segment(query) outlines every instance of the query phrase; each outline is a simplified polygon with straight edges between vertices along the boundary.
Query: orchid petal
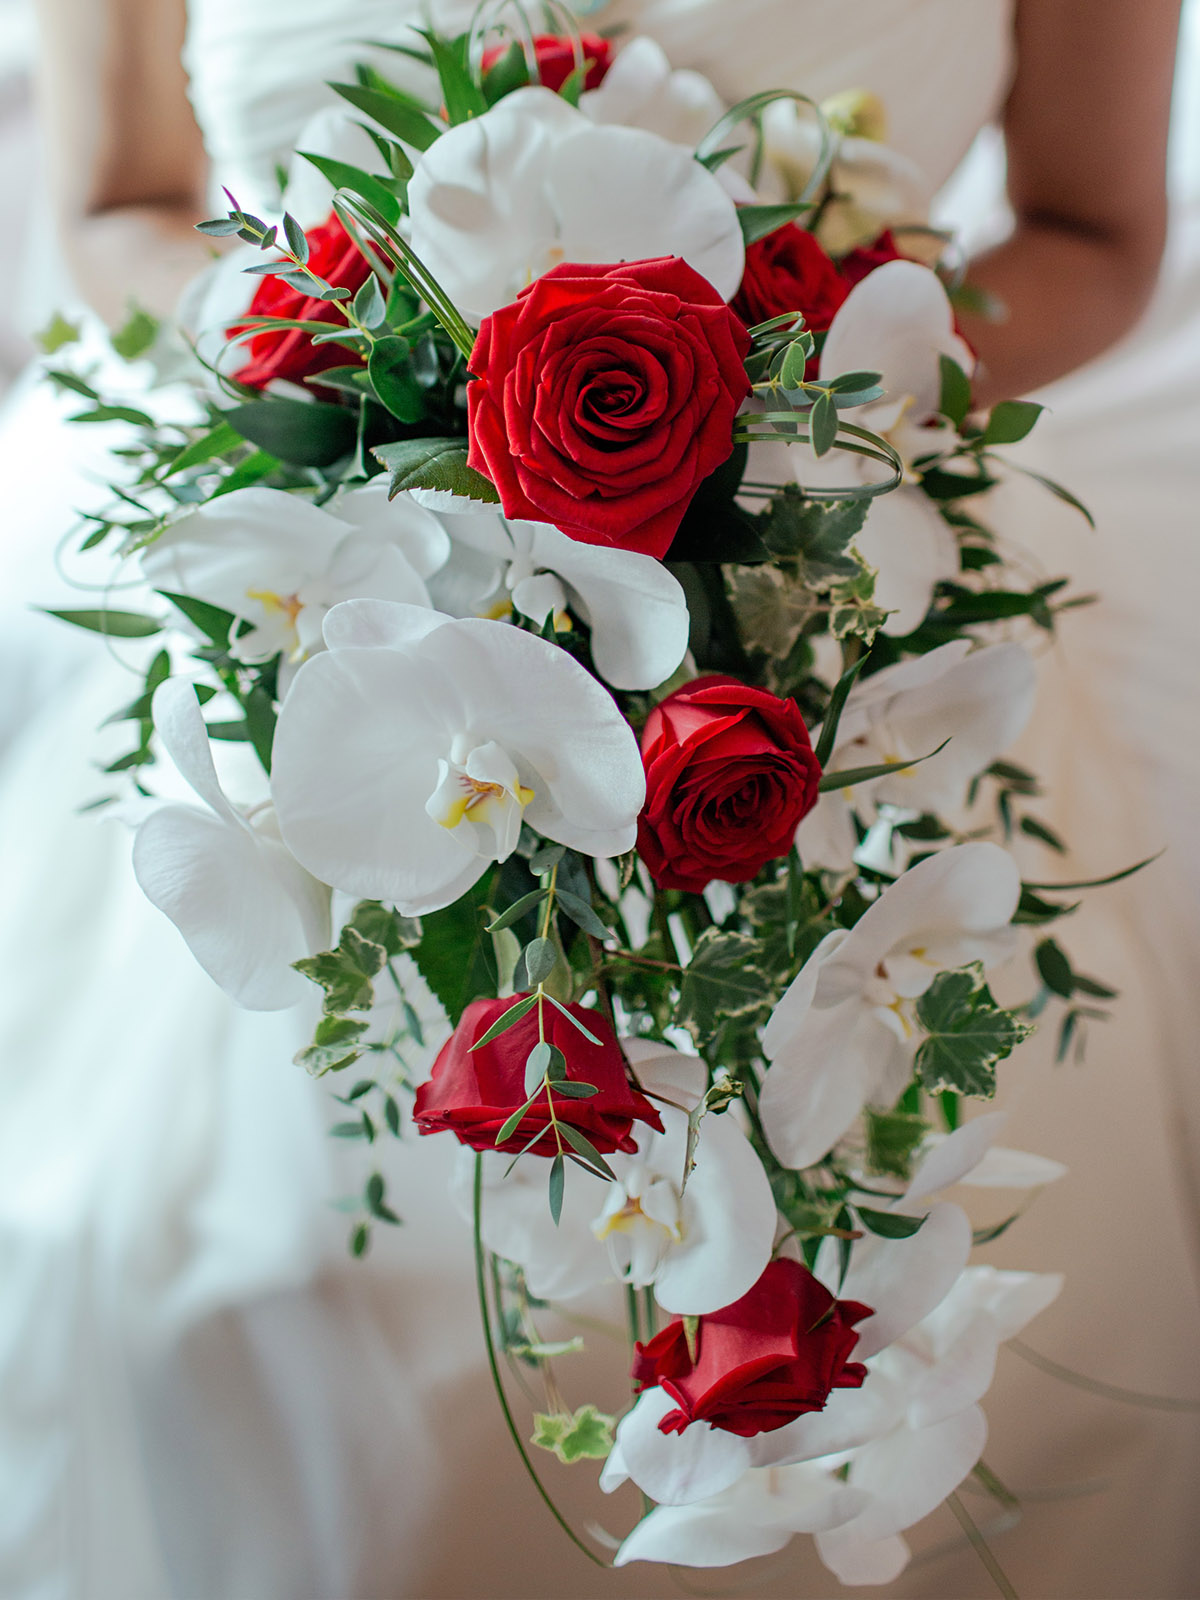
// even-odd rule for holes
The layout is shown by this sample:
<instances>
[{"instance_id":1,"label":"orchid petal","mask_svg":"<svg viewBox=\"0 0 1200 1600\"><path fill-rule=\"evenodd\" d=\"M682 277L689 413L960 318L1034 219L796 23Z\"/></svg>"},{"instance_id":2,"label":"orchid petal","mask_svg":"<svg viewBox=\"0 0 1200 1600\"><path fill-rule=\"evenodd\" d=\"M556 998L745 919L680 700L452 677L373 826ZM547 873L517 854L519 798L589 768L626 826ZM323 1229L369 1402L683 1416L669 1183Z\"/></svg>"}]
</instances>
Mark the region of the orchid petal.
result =
<instances>
[{"instance_id":1,"label":"orchid petal","mask_svg":"<svg viewBox=\"0 0 1200 1600\"><path fill-rule=\"evenodd\" d=\"M656 1387L645 1390L629 1413L622 1419L617 1431L624 1469L639 1487L660 1504L684 1505L716 1495L736 1482L753 1462L750 1440L698 1421L678 1433L660 1432L659 1422L679 1406L663 1389Z\"/></svg>"},{"instance_id":2,"label":"orchid petal","mask_svg":"<svg viewBox=\"0 0 1200 1600\"><path fill-rule=\"evenodd\" d=\"M655 40L642 36L631 39L618 53L599 87L580 95L579 109L597 124L614 124L643 128L677 144L693 147L724 113L725 106L707 78L688 69L672 70L667 57Z\"/></svg>"},{"instance_id":3,"label":"orchid petal","mask_svg":"<svg viewBox=\"0 0 1200 1600\"><path fill-rule=\"evenodd\" d=\"M823 1563L846 1586L880 1585L891 1582L904 1571L911 1557L909 1546L901 1536L895 1535L876 1540L859 1539L851 1533L842 1534L840 1529L830 1533L818 1534L815 1541L818 1553Z\"/></svg>"},{"instance_id":4,"label":"orchid petal","mask_svg":"<svg viewBox=\"0 0 1200 1600\"><path fill-rule=\"evenodd\" d=\"M365 484L343 491L333 503L334 514L359 532L398 549L421 578L427 579L440 570L450 556L450 537L438 517L416 502L409 492L390 497L386 475L381 475Z\"/></svg>"},{"instance_id":5,"label":"orchid petal","mask_svg":"<svg viewBox=\"0 0 1200 1600\"><path fill-rule=\"evenodd\" d=\"M886 1538L902 1531L928 1515L957 1487L978 1462L986 1441L987 1427L983 1412L974 1405L927 1428L901 1429L868 1444L853 1456L849 1482L874 1497L860 1516L820 1541L822 1560L827 1547Z\"/></svg>"},{"instance_id":6,"label":"orchid petal","mask_svg":"<svg viewBox=\"0 0 1200 1600\"><path fill-rule=\"evenodd\" d=\"M653 1561L675 1565L711 1568L728 1566L784 1549L792 1537L791 1530L774 1525L748 1524L739 1505L697 1505L660 1505L641 1521L624 1540L613 1561L618 1568L635 1561Z\"/></svg>"},{"instance_id":7,"label":"orchid petal","mask_svg":"<svg viewBox=\"0 0 1200 1600\"><path fill-rule=\"evenodd\" d=\"M207 731L194 684L184 679L169 678L155 690L151 708L152 720L164 750L191 788L223 822L237 828L248 826L226 798L217 775Z\"/></svg>"},{"instance_id":8,"label":"orchid petal","mask_svg":"<svg viewBox=\"0 0 1200 1600\"><path fill-rule=\"evenodd\" d=\"M975 1187L993 1188L1033 1188L1055 1181L1066 1175L1069 1169L1058 1161L1035 1154L1004 1147L993 1147L984 1156L978 1165L961 1179L964 1184Z\"/></svg>"},{"instance_id":9,"label":"orchid petal","mask_svg":"<svg viewBox=\"0 0 1200 1600\"><path fill-rule=\"evenodd\" d=\"M971 1222L959 1206L940 1202L929 1212L919 1231L905 1239L888 1239L875 1236L858 1241L852 1253L850 1267L841 1291L842 1297L872 1306L874 1314L859 1325L855 1359L866 1360L897 1340L936 1307L951 1290L967 1262L972 1242Z\"/></svg>"},{"instance_id":10,"label":"orchid petal","mask_svg":"<svg viewBox=\"0 0 1200 1600\"><path fill-rule=\"evenodd\" d=\"M854 543L859 555L877 572L873 602L889 613L883 625L884 634L900 637L912 632L926 616L936 582L956 575L959 565L958 547L952 531L921 490L903 487L871 500L866 520Z\"/></svg>"},{"instance_id":11,"label":"orchid petal","mask_svg":"<svg viewBox=\"0 0 1200 1600\"><path fill-rule=\"evenodd\" d=\"M959 1182L976 1168L1008 1120L1007 1112L991 1112L973 1118L952 1133L932 1143L922 1158L903 1197L903 1203L916 1201Z\"/></svg>"},{"instance_id":12,"label":"orchid petal","mask_svg":"<svg viewBox=\"0 0 1200 1600\"><path fill-rule=\"evenodd\" d=\"M330 650L373 647L400 649L416 644L446 622L445 616L426 608L379 599L354 599L341 602L327 613L323 626L324 640Z\"/></svg>"}]
</instances>

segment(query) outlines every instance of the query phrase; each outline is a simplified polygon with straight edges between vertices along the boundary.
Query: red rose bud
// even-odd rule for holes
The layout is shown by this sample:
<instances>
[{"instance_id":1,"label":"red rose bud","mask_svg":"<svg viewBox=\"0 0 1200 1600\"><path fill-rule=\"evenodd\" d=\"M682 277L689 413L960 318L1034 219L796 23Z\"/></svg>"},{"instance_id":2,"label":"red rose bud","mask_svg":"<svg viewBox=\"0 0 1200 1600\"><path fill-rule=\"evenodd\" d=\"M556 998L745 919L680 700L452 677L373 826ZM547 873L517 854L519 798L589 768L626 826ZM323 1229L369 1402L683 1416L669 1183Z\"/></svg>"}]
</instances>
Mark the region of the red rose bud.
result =
<instances>
[{"instance_id":1,"label":"red rose bud","mask_svg":"<svg viewBox=\"0 0 1200 1600\"><path fill-rule=\"evenodd\" d=\"M559 35L537 35L533 40L540 83L547 88L558 93L577 67L574 41L570 37ZM599 87L607 73L612 60L612 45L610 41L594 34L584 33L580 38L583 59L587 68L583 86L587 91ZM505 55L511 46L497 45L484 50L481 62L482 70L485 74Z\"/></svg>"},{"instance_id":2,"label":"red rose bud","mask_svg":"<svg viewBox=\"0 0 1200 1600\"><path fill-rule=\"evenodd\" d=\"M842 258L838 264L840 275L847 285L853 287L877 268L895 260L907 259L897 246L892 232L889 228L879 235L872 243L855 249Z\"/></svg>"},{"instance_id":3,"label":"red rose bud","mask_svg":"<svg viewBox=\"0 0 1200 1600\"><path fill-rule=\"evenodd\" d=\"M815 237L791 221L747 247L743 280L731 307L751 326L785 313L801 313L810 332L825 332L849 292L849 286Z\"/></svg>"},{"instance_id":4,"label":"red rose bud","mask_svg":"<svg viewBox=\"0 0 1200 1600\"><path fill-rule=\"evenodd\" d=\"M232 375L241 383L260 390L275 378L297 383L331 368L359 362L360 358L344 346L334 343L315 345L310 334L298 329L271 329L255 334L248 342L249 360ZM324 223L306 233L310 252L307 266L329 284L356 292L370 273L370 266L334 214ZM275 277L261 278L247 313L248 322L260 316L322 322L343 327L345 317L330 303L310 296ZM228 328L230 337L246 329L246 320Z\"/></svg>"},{"instance_id":5,"label":"red rose bud","mask_svg":"<svg viewBox=\"0 0 1200 1600\"><path fill-rule=\"evenodd\" d=\"M641 741L648 795L638 825L638 851L658 886L699 892L714 879L740 883L754 877L767 862L789 853L800 821L816 803L820 771L803 718L794 703L722 675L698 678L665 698L649 715Z\"/></svg>"},{"instance_id":6,"label":"red rose bud","mask_svg":"<svg viewBox=\"0 0 1200 1600\"><path fill-rule=\"evenodd\" d=\"M470 439L469 464L493 480L508 517L552 523L574 539L663 557L700 482L732 454L732 421L750 389L744 365L750 342L744 326L708 282L678 257L613 265L560 264L483 322L468 366L475 379L467 388Z\"/></svg>"},{"instance_id":7,"label":"red rose bud","mask_svg":"<svg viewBox=\"0 0 1200 1600\"><path fill-rule=\"evenodd\" d=\"M430 1079L416 1090L413 1121L423 1135L447 1129L472 1149L520 1152L543 1130L528 1153L552 1157L560 1151L553 1132L546 1090L542 1089L511 1135L499 1146L495 1136L528 1097L525 1085L526 1060L539 1040L537 1007L481 1048L470 1048L519 998L472 1001L436 1059ZM632 1122L641 1121L662 1132L662 1121L648 1100L630 1084L621 1050L609 1022L599 1013L573 1003L567 1008L601 1043L593 1044L548 1001L543 1010L544 1041L563 1052L568 1079L593 1085L598 1092L584 1099L554 1095L553 1108L557 1122L579 1130L600 1154L635 1151Z\"/></svg>"},{"instance_id":8,"label":"red rose bud","mask_svg":"<svg viewBox=\"0 0 1200 1600\"><path fill-rule=\"evenodd\" d=\"M645 1345L638 1343L631 1375L642 1388L659 1385L678 1405L658 1424L662 1432L680 1432L700 1420L722 1430L747 1437L781 1428L803 1414L823 1409L833 1388L861 1388L868 1369L848 1359L859 1337L852 1326L872 1314L871 1308L852 1301L838 1301L802 1264L788 1258L771 1261L753 1288L733 1305L698 1318L690 1349L683 1320L675 1319Z\"/></svg>"}]
</instances>

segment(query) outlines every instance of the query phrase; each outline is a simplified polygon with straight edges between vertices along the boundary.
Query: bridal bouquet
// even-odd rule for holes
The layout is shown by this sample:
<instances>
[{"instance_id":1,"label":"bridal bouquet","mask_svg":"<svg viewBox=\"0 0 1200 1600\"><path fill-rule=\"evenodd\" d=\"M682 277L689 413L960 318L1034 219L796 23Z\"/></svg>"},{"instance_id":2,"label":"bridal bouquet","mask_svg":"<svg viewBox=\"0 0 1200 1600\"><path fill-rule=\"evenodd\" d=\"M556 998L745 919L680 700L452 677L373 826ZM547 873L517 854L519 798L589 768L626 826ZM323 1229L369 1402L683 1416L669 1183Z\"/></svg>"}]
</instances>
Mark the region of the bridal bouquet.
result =
<instances>
[{"instance_id":1,"label":"bridal bouquet","mask_svg":"<svg viewBox=\"0 0 1200 1600\"><path fill-rule=\"evenodd\" d=\"M55 369L55 380L130 433L112 508L90 518L87 546L116 546L153 595L144 609L61 613L116 640L155 639L126 718L137 741L109 770L131 776L136 878L216 982L246 1007L272 1009L323 996L303 1067L337 1086L340 1136L374 1148L432 1135L462 1146L450 1196L472 1221L486 1352L513 1438L535 1480L537 1452L602 1461L601 1489L634 1480L647 1509L614 1558L718 1566L776 1550L804 1532L844 1583L887 1582L908 1559L902 1532L943 1502L970 1473L1007 1508L1011 1497L982 1463L985 1394L999 1345L1053 1299L1061 1280L969 1262L1012 1218L975 1232L951 1185L1033 1189L1063 1169L995 1144L1004 1117L962 1113L1054 1000L1066 1051L1110 989L1078 972L1044 926L1074 907L1021 875L1005 844L1016 834L1062 849L1032 811L1036 779L1003 757L1028 720L1036 686L1031 644L1051 631L1066 580L1033 583L976 510L1040 408L1020 401L972 412L973 353L955 328L960 286L919 174L882 142L881 110L869 97L763 92L727 111L697 74L674 71L650 40L533 34L520 10L492 9L467 36L414 35L398 56L424 98L366 67L301 139L276 221L230 203L202 232L232 242L192 299L188 413L165 421L154 400L106 402L86 371ZM629 1405L619 1419L571 1388L573 1310L623 1284L631 1349ZM381 1154L354 1206L353 1253L395 1215ZM503 1366L544 1385L545 1407L522 1424L506 1396ZM1036 973L1012 1008L992 994L993 971L1024 952ZM117 340L137 360L156 334L142 315ZM164 795L152 767L165 754L193 793Z\"/></svg>"}]
</instances>

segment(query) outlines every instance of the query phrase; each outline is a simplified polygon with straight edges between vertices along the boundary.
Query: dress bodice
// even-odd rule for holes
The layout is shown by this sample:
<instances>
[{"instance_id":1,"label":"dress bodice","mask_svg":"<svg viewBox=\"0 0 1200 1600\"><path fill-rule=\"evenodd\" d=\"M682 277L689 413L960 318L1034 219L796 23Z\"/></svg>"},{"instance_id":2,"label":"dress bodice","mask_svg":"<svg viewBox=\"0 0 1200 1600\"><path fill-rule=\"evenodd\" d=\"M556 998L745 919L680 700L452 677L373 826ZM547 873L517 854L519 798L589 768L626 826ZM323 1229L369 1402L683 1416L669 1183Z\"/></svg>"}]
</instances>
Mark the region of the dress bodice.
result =
<instances>
[{"instance_id":1,"label":"dress bodice","mask_svg":"<svg viewBox=\"0 0 1200 1600\"><path fill-rule=\"evenodd\" d=\"M842 89L867 88L881 96L889 113L889 143L915 160L935 186L949 178L979 129L996 116L1011 69L1011 0L772 0L608 0L600 5L586 4L589 26L649 34L661 44L674 65L703 71L728 103L767 87L796 88L820 98ZM466 29L475 10L474 0L269 0L189 0L188 66L192 98L218 182L228 185L245 204L269 206L277 190L275 173L309 116L334 100L326 82L348 77L355 62L368 58L399 82L422 70L406 57L371 46L368 41L403 42L411 26L432 22L445 31Z\"/></svg>"}]
</instances>

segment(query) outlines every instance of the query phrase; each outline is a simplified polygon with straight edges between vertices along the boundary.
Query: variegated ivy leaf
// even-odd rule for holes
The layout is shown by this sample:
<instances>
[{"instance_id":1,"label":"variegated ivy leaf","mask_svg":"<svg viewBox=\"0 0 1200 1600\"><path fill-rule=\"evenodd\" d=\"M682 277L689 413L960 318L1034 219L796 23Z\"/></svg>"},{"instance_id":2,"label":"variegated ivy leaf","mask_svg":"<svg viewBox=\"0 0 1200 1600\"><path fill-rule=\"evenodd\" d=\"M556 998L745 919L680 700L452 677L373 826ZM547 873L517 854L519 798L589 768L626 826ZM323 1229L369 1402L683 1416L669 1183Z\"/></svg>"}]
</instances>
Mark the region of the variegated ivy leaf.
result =
<instances>
[{"instance_id":1,"label":"variegated ivy leaf","mask_svg":"<svg viewBox=\"0 0 1200 1600\"><path fill-rule=\"evenodd\" d=\"M816 608L813 592L777 566L730 566L725 569L726 581L741 640L746 648L775 659L788 654Z\"/></svg>"},{"instance_id":2,"label":"variegated ivy leaf","mask_svg":"<svg viewBox=\"0 0 1200 1600\"><path fill-rule=\"evenodd\" d=\"M613 1431L616 1421L615 1417L600 1413L593 1404L584 1404L573 1413L535 1414L535 1429L530 1442L537 1447L551 1451L566 1465L582 1459L606 1459L613 1447Z\"/></svg>"},{"instance_id":3,"label":"variegated ivy leaf","mask_svg":"<svg viewBox=\"0 0 1200 1600\"><path fill-rule=\"evenodd\" d=\"M995 1067L1033 1030L997 1004L984 978L981 962L970 966L941 973L917 1002L917 1018L928 1035L917 1051L914 1069L923 1086L931 1091L948 1090L988 1098L995 1092Z\"/></svg>"},{"instance_id":4,"label":"variegated ivy leaf","mask_svg":"<svg viewBox=\"0 0 1200 1600\"><path fill-rule=\"evenodd\" d=\"M855 556L858 566L857 574L845 582L837 584L831 591L830 632L840 641L852 636L861 638L869 645L885 621L887 613L874 603L876 572Z\"/></svg>"},{"instance_id":5,"label":"variegated ivy leaf","mask_svg":"<svg viewBox=\"0 0 1200 1600\"><path fill-rule=\"evenodd\" d=\"M699 1045L711 1037L721 1019L746 1015L769 1003L771 995L767 980L755 960L758 950L756 941L746 934L708 928L698 939L683 979L675 1020L690 1031Z\"/></svg>"}]
</instances>

